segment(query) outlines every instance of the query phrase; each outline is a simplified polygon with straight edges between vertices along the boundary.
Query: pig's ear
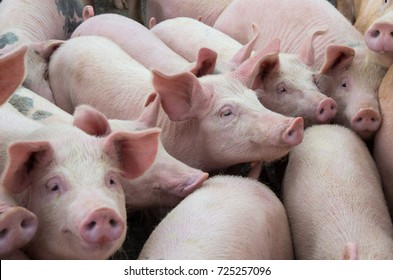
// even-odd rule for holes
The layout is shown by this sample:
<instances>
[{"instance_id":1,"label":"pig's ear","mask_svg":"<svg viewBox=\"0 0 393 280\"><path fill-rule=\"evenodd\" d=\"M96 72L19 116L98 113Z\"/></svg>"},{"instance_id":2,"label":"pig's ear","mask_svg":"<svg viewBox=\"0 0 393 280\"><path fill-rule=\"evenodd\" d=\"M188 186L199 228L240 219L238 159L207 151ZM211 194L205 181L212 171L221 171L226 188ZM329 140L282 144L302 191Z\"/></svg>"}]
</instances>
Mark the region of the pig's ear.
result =
<instances>
[{"instance_id":1,"label":"pig's ear","mask_svg":"<svg viewBox=\"0 0 393 280\"><path fill-rule=\"evenodd\" d=\"M259 37L259 32L258 27L254 24L252 24L253 31L254 35L252 39L245 45L232 57L230 61L234 63L234 64L238 66L242 64L245 61L250 58L251 55L256 42L258 37Z\"/></svg>"},{"instance_id":2,"label":"pig's ear","mask_svg":"<svg viewBox=\"0 0 393 280\"><path fill-rule=\"evenodd\" d=\"M95 14L93 6L89 5L87 5L83 8L82 17L83 21L85 21L90 18L94 16Z\"/></svg>"},{"instance_id":3,"label":"pig's ear","mask_svg":"<svg viewBox=\"0 0 393 280\"><path fill-rule=\"evenodd\" d=\"M12 94L20 85L23 81L25 76L25 61L24 59L27 48L26 46L21 46L12 52L0 57L0 105L6 102L7 100Z\"/></svg>"},{"instance_id":4,"label":"pig's ear","mask_svg":"<svg viewBox=\"0 0 393 280\"><path fill-rule=\"evenodd\" d=\"M196 61L196 65L189 71L192 73L197 77L200 77L206 75L213 74L215 69L217 58L217 53L210 49L206 48L201 48L198 52L197 60Z\"/></svg>"},{"instance_id":5,"label":"pig's ear","mask_svg":"<svg viewBox=\"0 0 393 280\"><path fill-rule=\"evenodd\" d=\"M327 25L323 25L314 29L309 32L309 35L304 44L300 52L300 57L305 64L310 67L314 64L314 48L313 46L315 38L316 37L320 35L324 34L328 31L328 27Z\"/></svg>"},{"instance_id":6,"label":"pig's ear","mask_svg":"<svg viewBox=\"0 0 393 280\"><path fill-rule=\"evenodd\" d=\"M29 174L33 168L46 166L53 158L53 149L49 142L45 141L41 141L37 142L15 142L11 144L8 149L8 160L7 165L4 170L2 181L5 190L11 193L16 194L21 192L31 185Z\"/></svg>"},{"instance_id":7,"label":"pig's ear","mask_svg":"<svg viewBox=\"0 0 393 280\"><path fill-rule=\"evenodd\" d=\"M354 49L349 47L337 45L331 45L327 47L326 53L326 57L325 62L320 71L321 74L328 74L334 71L343 69L344 68L349 67L352 63L355 53Z\"/></svg>"},{"instance_id":8,"label":"pig's ear","mask_svg":"<svg viewBox=\"0 0 393 280\"><path fill-rule=\"evenodd\" d=\"M65 41L61 40L48 40L43 42L35 43L32 47L33 49L38 52L38 53L42 58L48 62L50 58L54 51L62 45Z\"/></svg>"},{"instance_id":9,"label":"pig's ear","mask_svg":"<svg viewBox=\"0 0 393 280\"><path fill-rule=\"evenodd\" d=\"M161 102L160 101L160 96L155 92L151 94L150 94L146 100L144 109L138 119L138 121L146 125L146 127L153 128L151 127L156 127L157 123L158 115Z\"/></svg>"},{"instance_id":10,"label":"pig's ear","mask_svg":"<svg viewBox=\"0 0 393 280\"><path fill-rule=\"evenodd\" d=\"M97 136L106 136L110 134L111 130L110 125L106 116L92 107L88 105L81 105L75 108L73 125L77 127L85 132L90 135Z\"/></svg>"},{"instance_id":11,"label":"pig's ear","mask_svg":"<svg viewBox=\"0 0 393 280\"><path fill-rule=\"evenodd\" d=\"M154 28L157 24L157 21L155 17L151 17L149 20L148 24L149 28L150 29Z\"/></svg>"},{"instance_id":12,"label":"pig's ear","mask_svg":"<svg viewBox=\"0 0 393 280\"><path fill-rule=\"evenodd\" d=\"M104 141L104 151L111 156L115 156L119 162L124 178L133 179L142 175L152 164L155 160L158 148L160 129L154 128L136 132L127 132L121 131L110 134Z\"/></svg>"},{"instance_id":13,"label":"pig's ear","mask_svg":"<svg viewBox=\"0 0 393 280\"><path fill-rule=\"evenodd\" d=\"M183 121L195 117L195 112L206 104L206 100L211 98L206 97L198 80L193 74L186 72L173 76L167 76L153 69L153 86L155 90L160 96L162 107L172 121Z\"/></svg>"},{"instance_id":14,"label":"pig's ear","mask_svg":"<svg viewBox=\"0 0 393 280\"><path fill-rule=\"evenodd\" d=\"M257 53L252 57L248 59L239 66L233 73L237 79L238 79L245 85L250 88L253 88L261 86L256 84L262 80L270 70L274 69L279 61L278 54L280 47L280 39L274 39L271 43ZM259 74L263 74L263 77L258 77Z\"/></svg>"}]
</instances>

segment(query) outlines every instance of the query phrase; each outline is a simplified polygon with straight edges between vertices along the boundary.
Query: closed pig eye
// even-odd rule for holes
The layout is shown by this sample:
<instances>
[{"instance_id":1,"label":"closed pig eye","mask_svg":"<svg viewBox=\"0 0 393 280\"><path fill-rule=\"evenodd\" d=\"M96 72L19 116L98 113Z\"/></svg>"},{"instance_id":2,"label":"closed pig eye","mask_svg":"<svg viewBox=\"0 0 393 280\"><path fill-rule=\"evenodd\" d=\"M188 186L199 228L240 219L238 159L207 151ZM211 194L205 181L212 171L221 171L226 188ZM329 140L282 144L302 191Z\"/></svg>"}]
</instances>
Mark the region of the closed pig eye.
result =
<instances>
[{"instance_id":1,"label":"closed pig eye","mask_svg":"<svg viewBox=\"0 0 393 280\"><path fill-rule=\"evenodd\" d=\"M278 85L277 88L277 93L281 94L286 93L287 93L287 91L286 87L284 83L282 83Z\"/></svg>"},{"instance_id":2,"label":"closed pig eye","mask_svg":"<svg viewBox=\"0 0 393 280\"><path fill-rule=\"evenodd\" d=\"M46 187L47 191L50 192L60 192L60 191L64 190L64 188L62 180L58 177L54 177L47 182Z\"/></svg>"}]
</instances>

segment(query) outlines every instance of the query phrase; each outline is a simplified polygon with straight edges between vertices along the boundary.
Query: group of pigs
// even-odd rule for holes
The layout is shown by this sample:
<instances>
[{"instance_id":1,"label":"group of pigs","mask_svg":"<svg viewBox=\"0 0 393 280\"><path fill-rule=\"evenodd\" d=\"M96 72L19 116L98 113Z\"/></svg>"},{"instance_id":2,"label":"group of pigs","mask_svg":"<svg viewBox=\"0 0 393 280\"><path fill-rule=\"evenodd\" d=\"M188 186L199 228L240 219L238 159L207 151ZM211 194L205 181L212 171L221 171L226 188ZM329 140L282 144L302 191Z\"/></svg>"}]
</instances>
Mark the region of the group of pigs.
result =
<instances>
[{"instance_id":1,"label":"group of pigs","mask_svg":"<svg viewBox=\"0 0 393 280\"><path fill-rule=\"evenodd\" d=\"M393 259L393 151L389 147L393 129L393 100L390 96L393 85L393 69L389 68L393 61L393 1L336 1L341 13L326 0L183 0L113 1L118 8L128 8L130 17L145 18L145 26L129 17L113 14L94 15L94 1L68 0L1 0L0 8L0 259L107 259L122 249L127 233L127 218L140 211L168 210L144 244L138 259ZM279 196L258 179L265 166L279 160L286 163ZM356 13L354 22L362 21L362 34L343 15L347 8ZM247 176L230 175L228 169L247 164ZM373 6L373 13L364 13L365 6ZM141 6L144 12L142 17L136 8Z\"/></svg>"}]
</instances>

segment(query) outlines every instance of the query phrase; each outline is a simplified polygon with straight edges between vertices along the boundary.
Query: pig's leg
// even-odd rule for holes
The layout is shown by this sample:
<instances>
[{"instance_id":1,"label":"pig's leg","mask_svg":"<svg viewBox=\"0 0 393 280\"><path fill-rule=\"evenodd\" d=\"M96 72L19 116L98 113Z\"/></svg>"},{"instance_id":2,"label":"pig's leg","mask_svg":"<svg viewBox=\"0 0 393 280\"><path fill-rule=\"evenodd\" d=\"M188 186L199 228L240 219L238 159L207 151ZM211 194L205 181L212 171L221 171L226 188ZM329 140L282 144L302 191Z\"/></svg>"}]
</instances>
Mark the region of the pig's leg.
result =
<instances>
[{"instance_id":1,"label":"pig's leg","mask_svg":"<svg viewBox=\"0 0 393 280\"><path fill-rule=\"evenodd\" d=\"M4 255L9 253L21 247L30 241L33 237L37 229L38 222L36 217L33 213L22 207L19 207L7 205L2 205L0 208L0 255Z\"/></svg>"}]
</instances>

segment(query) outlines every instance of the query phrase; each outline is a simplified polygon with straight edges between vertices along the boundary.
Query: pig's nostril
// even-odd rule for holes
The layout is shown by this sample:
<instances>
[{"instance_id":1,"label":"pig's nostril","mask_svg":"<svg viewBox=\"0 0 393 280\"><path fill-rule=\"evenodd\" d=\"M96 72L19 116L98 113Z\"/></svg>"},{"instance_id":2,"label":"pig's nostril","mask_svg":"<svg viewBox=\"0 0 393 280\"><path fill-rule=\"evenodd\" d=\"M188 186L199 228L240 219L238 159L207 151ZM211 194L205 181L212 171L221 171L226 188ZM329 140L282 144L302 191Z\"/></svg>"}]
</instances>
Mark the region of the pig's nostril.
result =
<instances>
[{"instance_id":1,"label":"pig's nostril","mask_svg":"<svg viewBox=\"0 0 393 280\"><path fill-rule=\"evenodd\" d=\"M97 222L93 221L91 222L88 224L87 224L86 228L89 230L93 229L95 227L96 223Z\"/></svg>"},{"instance_id":2,"label":"pig's nostril","mask_svg":"<svg viewBox=\"0 0 393 280\"><path fill-rule=\"evenodd\" d=\"M363 121L363 119L364 118L360 117L356 119L356 122L359 123Z\"/></svg>"},{"instance_id":3,"label":"pig's nostril","mask_svg":"<svg viewBox=\"0 0 393 280\"><path fill-rule=\"evenodd\" d=\"M112 227L116 227L118 224L118 222L116 220L112 219L111 219L109 223Z\"/></svg>"},{"instance_id":4,"label":"pig's nostril","mask_svg":"<svg viewBox=\"0 0 393 280\"><path fill-rule=\"evenodd\" d=\"M323 107L320 111L320 114L323 114L325 110L324 109Z\"/></svg>"},{"instance_id":5,"label":"pig's nostril","mask_svg":"<svg viewBox=\"0 0 393 280\"><path fill-rule=\"evenodd\" d=\"M379 36L380 35L380 31L378 30L376 30L372 32L371 35L371 36L375 38Z\"/></svg>"},{"instance_id":6,"label":"pig's nostril","mask_svg":"<svg viewBox=\"0 0 393 280\"><path fill-rule=\"evenodd\" d=\"M1 239L5 238L6 234L7 236L8 230L9 229L4 229L0 231L0 239Z\"/></svg>"},{"instance_id":7,"label":"pig's nostril","mask_svg":"<svg viewBox=\"0 0 393 280\"><path fill-rule=\"evenodd\" d=\"M392 32L390 34L393 38L393 32Z\"/></svg>"},{"instance_id":8,"label":"pig's nostril","mask_svg":"<svg viewBox=\"0 0 393 280\"><path fill-rule=\"evenodd\" d=\"M375 122L376 120L373 116L371 119L372 122Z\"/></svg>"}]
</instances>

